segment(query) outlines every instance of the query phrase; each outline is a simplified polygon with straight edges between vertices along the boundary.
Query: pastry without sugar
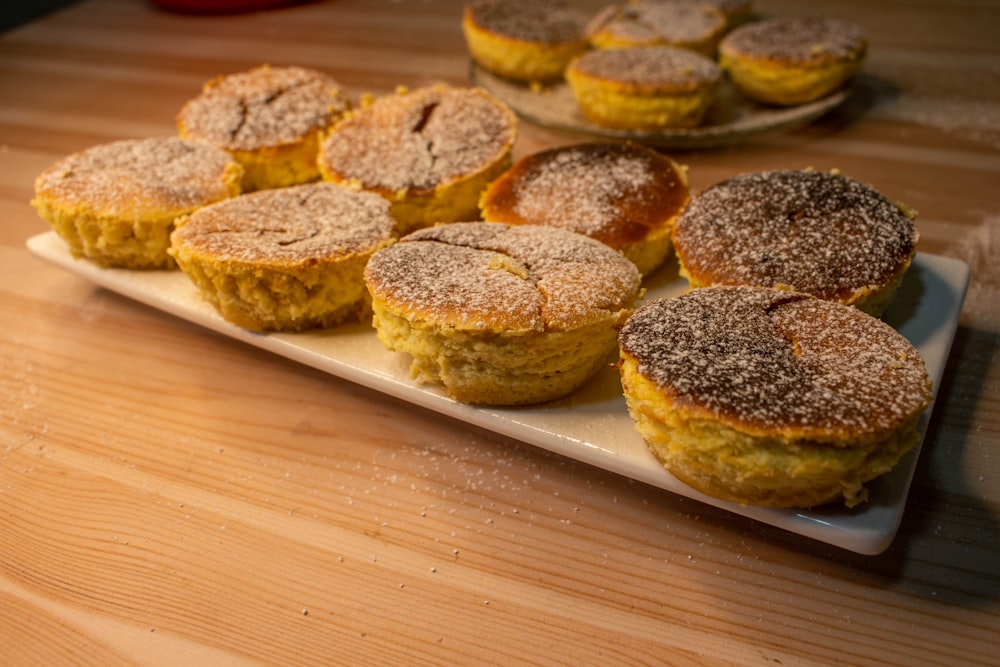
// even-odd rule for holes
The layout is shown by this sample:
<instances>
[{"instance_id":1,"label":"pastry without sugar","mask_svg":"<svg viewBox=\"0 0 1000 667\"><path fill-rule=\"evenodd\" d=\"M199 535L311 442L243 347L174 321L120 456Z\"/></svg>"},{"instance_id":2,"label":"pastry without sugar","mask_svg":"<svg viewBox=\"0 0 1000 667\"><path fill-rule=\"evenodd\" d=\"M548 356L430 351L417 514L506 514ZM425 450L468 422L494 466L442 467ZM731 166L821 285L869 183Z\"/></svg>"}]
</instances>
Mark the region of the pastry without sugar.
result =
<instances>
[{"instance_id":1,"label":"pastry without sugar","mask_svg":"<svg viewBox=\"0 0 1000 667\"><path fill-rule=\"evenodd\" d=\"M508 106L481 88L455 88L442 84L410 91L403 88L353 112L333 129L321 145L318 164L324 180L346 184L379 194L391 202L393 216L397 221L397 234L403 235L415 229L441 223L477 219L479 196L488 183L510 166L512 149L517 135L517 117Z\"/></svg>"},{"instance_id":2,"label":"pastry without sugar","mask_svg":"<svg viewBox=\"0 0 1000 667\"><path fill-rule=\"evenodd\" d=\"M420 381L441 385L452 399L472 404L521 405L557 399L571 393L612 360L618 331L639 295L640 277L634 265L608 246L586 236L555 227L478 222L456 223L419 230L374 254L365 270L365 281L372 296L375 328L379 340L388 348L411 356L411 374Z\"/></svg>"},{"instance_id":3,"label":"pastry without sugar","mask_svg":"<svg viewBox=\"0 0 1000 667\"><path fill-rule=\"evenodd\" d=\"M751 287L705 287L679 297L651 302L637 310L620 331L621 380L629 412L650 450L676 478L709 496L748 505L776 507L810 507L840 501L851 507L867 499L866 483L892 469L919 440L917 422L932 400L932 387L922 359L911 343L885 323L854 308L798 293Z\"/></svg>"},{"instance_id":4,"label":"pastry without sugar","mask_svg":"<svg viewBox=\"0 0 1000 667\"><path fill-rule=\"evenodd\" d=\"M749 285L798 291L859 308L872 315L880 315L890 303L915 256L919 235L913 220L915 213L894 203L869 186L835 172L804 170L781 170L737 175L696 195L674 226L673 241L682 274L693 288L715 285Z\"/></svg>"},{"instance_id":5,"label":"pastry without sugar","mask_svg":"<svg viewBox=\"0 0 1000 667\"><path fill-rule=\"evenodd\" d=\"M243 72L221 76L206 82L200 94L186 103L178 114L177 124L180 137L205 142L230 152L244 167L243 191L248 191L306 183L320 179L316 161L320 137L351 107L344 91L334 79L318 71L300 67L273 67L265 65Z\"/></svg>"},{"instance_id":6,"label":"pastry without sugar","mask_svg":"<svg viewBox=\"0 0 1000 667\"><path fill-rule=\"evenodd\" d=\"M539 3L532 0L477 0L466 4L463 14L462 28L470 53L477 64L492 73L514 80L529 83L544 83L561 79L570 60L586 51L588 47L586 28L588 16L570 3L558 2Z\"/></svg>"},{"instance_id":7,"label":"pastry without sugar","mask_svg":"<svg viewBox=\"0 0 1000 667\"><path fill-rule=\"evenodd\" d=\"M511 224L540 224L560 227L584 234L622 252L643 275L648 275L661 265L669 255L674 221L690 200L686 170L668 157L648 147L625 143L586 143L541 151L524 157L491 184L480 198L482 219Z\"/></svg>"},{"instance_id":8,"label":"pastry without sugar","mask_svg":"<svg viewBox=\"0 0 1000 667\"><path fill-rule=\"evenodd\" d=\"M719 44L719 62L737 88L748 97L761 103L785 106L799 105L823 98L844 87L860 70L867 53L867 39L862 28L855 24L834 19L815 17L782 17L747 23L731 31Z\"/></svg>"},{"instance_id":9,"label":"pastry without sugar","mask_svg":"<svg viewBox=\"0 0 1000 667\"><path fill-rule=\"evenodd\" d=\"M170 269L176 266L167 251L175 220L204 206L239 195L243 170L226 152L210 146L173 137L123 140L95 146L63 158L41 173L35 181L35 193L31 204L68 246L73 256L87 259L100 266L133 269Z\"/></svg>"},{"instance_id":10,"label":"pastry without sugar","mask_svg":"<svg viewBox=\"0 0 1000 667\"><path fill-rule=\"evenodd\" d=\"M722 80L722 72L715 62L692 51L668 46L647 46L642 47L594 50L572 61L566 72L566 80L585 118L598 126L617 129L648 130L697 127L714 101Z\"/></svg>"},{"instance_id":11,"label":"pastry without sugar","mask_svg":"<svg viewBox=\"0 0 1000 667\"><path fill-rule=\"evenodd\" d=\"M375 195L328 183L314 183L250 193L200 210L180 221L172 236L171 254L209 303L228 321L253 331L299 331L365 320L370 314L370 301L363 282L363 269L373 252L393 242L394 223L385 200Z\"/></svg>"}]
</instances>

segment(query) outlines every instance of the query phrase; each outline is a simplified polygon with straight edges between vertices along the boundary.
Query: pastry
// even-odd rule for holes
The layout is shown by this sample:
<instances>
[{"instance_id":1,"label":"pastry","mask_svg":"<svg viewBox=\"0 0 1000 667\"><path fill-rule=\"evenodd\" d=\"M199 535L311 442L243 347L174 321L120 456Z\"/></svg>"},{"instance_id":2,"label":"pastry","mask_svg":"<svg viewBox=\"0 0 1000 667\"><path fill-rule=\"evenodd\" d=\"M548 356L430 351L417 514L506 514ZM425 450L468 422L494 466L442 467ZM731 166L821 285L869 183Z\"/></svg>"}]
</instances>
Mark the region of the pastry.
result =
<instances>
[{"instance_id":1,"label":"pastry","mask_svg":"<svg viewBox=\"0 0 1000 667\"><path fill-rule=\"evenodd\" d=\"M726 16L714 3L689 0L633 0L625 4L611 5L593 18L588 28L588 39L594 48L626 48L638 46L671 46L692 50L714 59L717 45L728 25Z\"/></svg>"},{"instance_id":2,"label":"pastry","mask_svg":"<svg viewBox=\"0 0 1000 667\"><path fill-rule=\"evenodd\" d=\"M892 202L871 187L835 172L804 170L780 170L737 175L696 195L674 226L673 241L682 276L688 279L692 288L714 285L749 285L794 290L857 307L873 315L880 315L893 297L915 254L919 236L912 217L916 214Z\"/></svg>"},{"instance_id":3,"label":"pastry","mask_svg":"<svg viewBox=\"0 0 1000 667\"><path fill-rule=\"evenodd\" d=\"M328 183L313 183L254 192L200 210L179 221L172 237L171 254L209 303L213 305L225 320L254 331L297 331L367 320L370 314L370 301L363 282L363 268L374 251L393 242L393 223L387 202L379 196Z\"/></svg>"},{"instance_id":4,"label":"pastry","mask_svg":"<svg viewBox=\"0 0 1000 667\"><path fill-rule=\"evenodd\" d=\"M542 83L561 80L566 67L571 60L587 50L588 44L586 33L587 15L569 3L557 2L538 3L531 0L477 0L466 5L463 14L462 27L468 48L475 62L486 70L503 77L527 83Z\"/></svg>"},{"instance_id":5,"label":"pastry","mask_svg":"<svg viewBox=\"0 0 1000 667\"><path fill-rule=\"evenodd\" d=\"M659 267L670 254L672 225L689 200L689 187L685 169L666 156L648 147L627 143L587 143L544 150L522 158L488 187L479 203L483 220L513 224L541 224L565 228L594 238L621 252L646 276Z\"/></svg>"},{"instance_id":6,"label":"pastry","mask_svg":"<svg viewBox=\"0 0 1000 667\"><path fill-rule=\"evenodd\" d=\"M555 227L484 222L461 222L418 230L372 256L364 278L372 297L377 338L389 349L410 355L412 376L423 382L441 385L447 395L460 402L496 405L517 405L550 401L570 394L614 358L617 332L639 295L640 277L633 264L611 248L586 236Z\"/></svg>"},{"instance_id":7,"label":"pastry","mask_svg":"<svg viewBox=\"0 0 1000 667\"><path fill-rule=\"evenodd\" d=\"M776 507L811 507L841 500L850 507L866 500L865 483L891 470L919 440L917 421L932 400L932 386L919 353L903 336L881 321L853 308L798 293L754 287L707 287L670 299L655 300L638 309L619 333L622 385L629 411L650 450L676 478L711 497L748 505Z\"/></svg>"},{"instance_id":8,"label":"pastry","mask_svg":"<svg viewBox=\"0 0 1000 667\"><path fill-rule=\"evenodd\" d=\"M712 60L688 50L667 46L648 46L631 48L594 50L572 61L566 71L566 79L584 117L595 125L608 128L642 130L697 127L716 97L722 78L721 70Z\"/></svg>"},{"instance_id":9,"label":"pastry","mask_svg":"<svg viewBox=\"0 0 1000 667\"><path fill-rule=\"evenodd\" d=\"M861 27L850 22L818 17L782 17L747 23L734 29L724 37L719 46L719 62L735 86L748 98L767 104L786 106L803 104L823 98L844 87L860 70L867 52L867 39Z\"/></svg>"},{"instance_id":10,"label":"pastry","mask_svg":"<svg viewBox=\"0 0 1000 667\"><path fill-rule=\"evenodd\" d=\"M63 158L37 176L32 205L66 243L74 256L88 259L99 266L135 269L168 269L176 267L167 250L175 219L199 208L239 194L243 169L225 152L207 145L171 137L136 140L122 140L95 146Z\"/></svg>"},{"instance_id":11,"label":"pastry","mask_svg":"<svg viewBox=\"0 0 1000 667\"><path fill-rule=\"evenodd\" d=\"M244 72L217 77L206 83L199 95L186 103L176 117L180 137L205 142L228 151L244 166L243 191L248 191L306 183L320 179L316 161L320 136L337 121L350 106L344 90L330 77L320 72L300 67L273 67L265 65Z\"/></svg>"},{"instance_id":12,"label":"pastry","mask_svg":"<svg viewBox=\"0 0 1000 667\"><path fill-rule=\"evenodd\" d=\"M455 88L442 84L410 91L401 89L356 110L336 126L321 145L318 166L325 180L347 184L377 193L391 202L398 234L403 235L415 229L439 223L474 220L478 217L478 199L483 189L511 164L511 153L517 134L517 118L511 109L484 90L477 88Z\"/></svg>"}]
</instances>

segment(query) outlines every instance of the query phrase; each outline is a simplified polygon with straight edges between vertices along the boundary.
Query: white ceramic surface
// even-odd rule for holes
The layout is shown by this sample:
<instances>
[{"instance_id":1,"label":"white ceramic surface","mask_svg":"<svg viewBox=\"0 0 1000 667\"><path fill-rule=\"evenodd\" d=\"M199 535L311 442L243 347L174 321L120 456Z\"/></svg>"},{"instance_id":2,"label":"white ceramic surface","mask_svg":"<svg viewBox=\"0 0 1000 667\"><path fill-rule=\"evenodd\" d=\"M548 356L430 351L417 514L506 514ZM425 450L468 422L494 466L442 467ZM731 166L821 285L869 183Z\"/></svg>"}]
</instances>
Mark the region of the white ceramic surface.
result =
<instances>
[{"instance_id":1,"label":"white ceramic surface","mask_svg":"<svg viewBox=\"0 0 1000 667\"><path fill-rule=\"evenodd\" d=\"M108 289L226 335L328 373L455 418L640 481L820 541L863 554L878 554L890 544L898 529L921 445L912 450L893 471L869 484L870 501L853 510L835 506L796 511L749 507L710 498L679 482L662 468L642 442L626 409L617 373L609 368L568 399L532 407L512 409L470 407L447 398L434 387L417 385L409 377L407 360L382 348L369 325L351 325L301 334L260 334L246 331L223 320L200 296L184 274L177 271L139 272L101 268L71 256L60 238L50 231L31 238L26 245L37 256ZM969 268L959 260L919 253L892 305L883 318L903 334L921 351L936 390L940 381L956 329L969 278ZM647 299L681 295L687 283L678 277L675 262L649 277ZM925 432L931 409L920 420L921 433Z\"/></svg>"}]
</instances>

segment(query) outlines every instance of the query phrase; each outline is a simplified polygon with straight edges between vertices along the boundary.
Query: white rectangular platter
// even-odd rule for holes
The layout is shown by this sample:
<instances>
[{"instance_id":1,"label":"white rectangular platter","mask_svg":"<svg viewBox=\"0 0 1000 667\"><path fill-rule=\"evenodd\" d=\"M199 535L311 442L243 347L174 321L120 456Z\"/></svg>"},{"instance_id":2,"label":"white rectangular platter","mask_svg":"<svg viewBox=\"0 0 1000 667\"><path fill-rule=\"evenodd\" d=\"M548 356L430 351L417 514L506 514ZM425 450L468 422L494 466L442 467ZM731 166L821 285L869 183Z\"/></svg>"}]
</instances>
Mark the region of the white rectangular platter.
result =
<instances>
[{"instance_id":1,"label":"white rectangular platter","mask_svg":"<svg viewBox=\"0 0 1000 667\"><path fill-rule=\"evenodd\" d=\"M61 239L50 231L31 238L26 245L37 256L112 291L241 341L391 396L516 439L797 534L861 554L875 555L887 549L898 530L922 441L890 473L870 483L870 501L851 511L840 505L799 511L744 506L708 497L679 482L662 468L645 446L627 412L617 372L601 373L568 399L526 408L478 408L452 401L432 386L419 385L409 378L407 359L384 349L369 325L358 324L299 334L257 334L225 322L201 297L187 277L179 271L140 272L102 268L71 256ZM919 253L892 305L883 318L919 349L937 390L949 354L969 280L969 268L959 260ZM655 274L648 284L647 300L680 295L687 288L673 265ZM919 423L921 434L925 434L932 408L928 409Z\"/></svg>"}]
</instances>

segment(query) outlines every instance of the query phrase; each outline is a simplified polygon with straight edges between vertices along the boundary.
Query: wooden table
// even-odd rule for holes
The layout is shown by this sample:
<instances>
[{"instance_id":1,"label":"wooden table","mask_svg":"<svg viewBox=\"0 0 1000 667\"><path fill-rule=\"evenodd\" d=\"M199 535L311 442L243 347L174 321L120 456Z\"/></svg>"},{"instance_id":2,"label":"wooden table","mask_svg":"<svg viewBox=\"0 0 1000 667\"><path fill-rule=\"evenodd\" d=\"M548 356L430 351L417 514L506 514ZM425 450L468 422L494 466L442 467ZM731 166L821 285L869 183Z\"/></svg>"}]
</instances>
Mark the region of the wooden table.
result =
<instances>
[{"instance_id":1,"label":"wooden table","mask_svg":"<svg viewBox=\"0 0 1000 667\"><path fill-rule=\"evenodd\" d=\"M558 664L843 664L943 665L1000 664L1000 314L1000 51L996 3L814 2L811 11L861 22L873 41L864 84L846 104L811 126L720 149L676 152L696 190L740 172L780 167L838 168L918 210L922 252L962 259L972 268L971 283L898 536L881 556L860 555L756 522L441 416L232 340L108 291L32 256L24 242L49 228L28 205L36 173L71 151L115 139L172 134L175 111L210 77L267 62L324 68L356 94L439 82L468 83L459 2L336 0L226 17L170 15L138 0L91 0L0 36L0 663L9 664ZM516 156L581 137L523 123ZM761 13L794 14L801 3L760 0Z\"/></svg>"}]
</instances>

